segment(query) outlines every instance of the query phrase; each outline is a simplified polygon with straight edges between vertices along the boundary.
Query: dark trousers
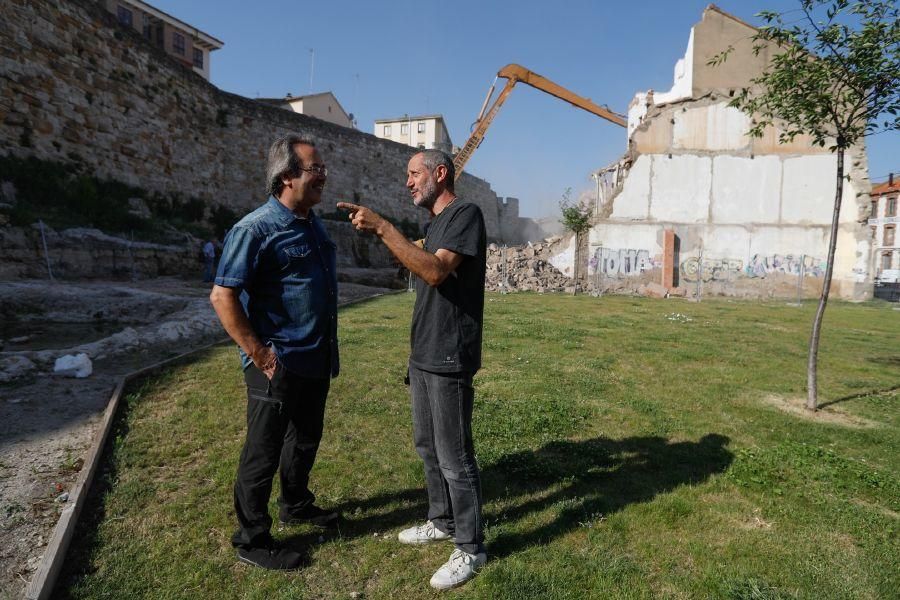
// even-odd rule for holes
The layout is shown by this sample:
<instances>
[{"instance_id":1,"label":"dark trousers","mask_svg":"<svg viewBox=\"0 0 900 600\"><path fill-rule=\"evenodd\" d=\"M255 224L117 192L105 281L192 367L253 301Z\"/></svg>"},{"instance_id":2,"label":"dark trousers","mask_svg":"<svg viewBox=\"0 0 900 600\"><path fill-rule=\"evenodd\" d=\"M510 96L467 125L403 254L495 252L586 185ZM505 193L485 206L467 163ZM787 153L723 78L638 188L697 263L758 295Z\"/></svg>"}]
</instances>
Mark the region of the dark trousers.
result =
<instances>
[{"instance_id":1,"label":"dark trousers","mask_svg":"<svg viewBox=\"0 0 900 600\"><path fill-rule=\"evenodd\" d=\"M299 377L279 367L271 381L252 364L244 372L248 398L246 439L240 458L234 490L234 504L240 528L232 537L232 545L240 547L264 546L269 542L272 520L267 509L276 469L280 472L281 494L278 500L281 519L286 520L313 502L315 498L308 486L310 471L313 465L322 435L326 400L330 382L329 378L315 379Z\"/></svg>"},{"instance_id":2,"label":"dark trousers","mask_svg":"<svg viewBox=\"0 0 900 600\"><path fill-rule=\"evenodd\" d=\"M215 258L204 257L204 273L203 282L213 282L215 275Z\"/></svg>"},{"instance_id":3,"label":"dark trousers","mask_svg":"<svg viewBox=\"0 0 900 600\"><path fill-rule=\"evenodd\" d=\"M475 459L471 428L474 394L471 373L432 373L410 366L409 370L415 449L423 461L429 505L428 517L439 529L455 536L457 548L472 554L484 551L483 541L482 500L479 470Z\"/></svg>"}]
</instances>

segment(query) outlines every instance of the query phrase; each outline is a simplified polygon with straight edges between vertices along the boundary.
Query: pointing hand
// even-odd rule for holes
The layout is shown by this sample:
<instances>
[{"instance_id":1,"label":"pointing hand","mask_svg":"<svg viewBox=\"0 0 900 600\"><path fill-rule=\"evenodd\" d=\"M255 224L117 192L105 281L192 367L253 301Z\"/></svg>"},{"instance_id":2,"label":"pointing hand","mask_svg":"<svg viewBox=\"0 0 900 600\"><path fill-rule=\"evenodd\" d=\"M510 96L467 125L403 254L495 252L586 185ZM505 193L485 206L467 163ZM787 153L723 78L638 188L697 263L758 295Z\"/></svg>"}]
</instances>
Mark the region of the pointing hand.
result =
<instances>
[{"instance_id":1,"label":"pointing hand","mask_svg":"<svg viewBox=\"0 0 900 600\"><path fill-rule=\"evenodd\" d=\"M336 206L340 209L350 211L349 218L351 222L358 231L372 232L378 234L386 222L385 219L375 212L365 207L347 202L338 202Z\"/></svg>"}]
</instances>

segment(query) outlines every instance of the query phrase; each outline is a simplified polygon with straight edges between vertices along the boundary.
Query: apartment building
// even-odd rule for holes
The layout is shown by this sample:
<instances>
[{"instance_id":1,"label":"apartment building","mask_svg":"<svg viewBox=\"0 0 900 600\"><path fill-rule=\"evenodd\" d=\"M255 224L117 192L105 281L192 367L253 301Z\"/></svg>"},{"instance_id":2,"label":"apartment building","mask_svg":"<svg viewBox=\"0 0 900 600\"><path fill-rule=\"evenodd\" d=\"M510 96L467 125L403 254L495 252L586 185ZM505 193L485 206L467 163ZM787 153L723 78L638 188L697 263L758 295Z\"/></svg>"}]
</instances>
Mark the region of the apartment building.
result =
<instances>
[{"instance_id":1,"label":"apartment building","mask_svg":"<svg viewBox=\"0 0 900 600\"><path fill-rule=\"evenodd\" d=\"M453 146L447 127L441 114L433 115L411 116L406 115L397 118L376 120L374 126L374 135L379 138L391 140L403 144L422 149L438 149L452 154Z\"/></svg>"},{"instance_id":2,"label":"apartment building","mask_svg":"<svg viewBox=\"0 0 900 600\"><path fill-rule=\"evenodd\" d=\"M345 111L331 91L301 96L293 96L289 94L282 98L256 98L257 101L272 105L298 113L307 115L345 127L354 128L353 115Z\"/></svg>"},{"instance_id":3,"label":"apartment building","mask_svg":"<svg viewBox=\"0 0 900 600\"><path fill-rule=\"evenodd\" d=\"M169 55L207 80L210 80L210 53L223 47L224 43L216 38L140 0L103 0L103 4L107 11L114 15L121 25L133 29Z\"/></svg>"},{"instance_id":4,"label":"apartment building","mask_svg":"<svg viewBox=\"0 0 900 600\"><path fill-rule=\"evenodd\" d=\"M876 277L881 275L886 270L900 270L900 238L897 234L897 229L900 222L900 182L895 182L893 172L887 182L873 186L871 193L871 209L868 223L871 232L873 255L875 259L875 270Z\"/></svg>"}]
</instances>

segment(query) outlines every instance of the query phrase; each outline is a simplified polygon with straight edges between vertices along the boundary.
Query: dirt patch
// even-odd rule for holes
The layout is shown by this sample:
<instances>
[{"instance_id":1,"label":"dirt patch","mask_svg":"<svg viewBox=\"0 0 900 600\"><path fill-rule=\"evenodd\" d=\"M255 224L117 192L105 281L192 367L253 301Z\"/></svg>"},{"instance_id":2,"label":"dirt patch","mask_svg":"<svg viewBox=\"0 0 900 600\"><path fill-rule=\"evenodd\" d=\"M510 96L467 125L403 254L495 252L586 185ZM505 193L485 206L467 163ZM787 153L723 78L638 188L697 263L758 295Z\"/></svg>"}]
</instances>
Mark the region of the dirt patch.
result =
<instances>
[{"instance_id":1,"label":"dirt patch","mask_svg":"<svg viewBox=\"0 0 900 600\"><path fill-rule=\"evenodd\" d=\"M762 397L763 403L774 407L793 416L813 422L856 428L878 427L881 423L848 413L837 406L829 406L821 407L815 412L805 409L806 398L798 396L786 397L774 394L768 394Z\"/></svg>"}]
</instances>

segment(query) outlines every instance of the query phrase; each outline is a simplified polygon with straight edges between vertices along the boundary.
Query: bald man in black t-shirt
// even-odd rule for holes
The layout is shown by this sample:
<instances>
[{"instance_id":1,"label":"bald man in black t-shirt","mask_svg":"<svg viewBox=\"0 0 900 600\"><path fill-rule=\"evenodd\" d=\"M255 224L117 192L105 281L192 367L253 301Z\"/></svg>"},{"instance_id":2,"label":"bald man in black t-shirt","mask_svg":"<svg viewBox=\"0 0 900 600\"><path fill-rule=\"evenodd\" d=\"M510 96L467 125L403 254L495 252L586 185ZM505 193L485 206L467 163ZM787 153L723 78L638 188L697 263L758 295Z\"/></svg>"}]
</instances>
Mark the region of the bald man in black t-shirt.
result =
<instances>
[{"instance_id":1,"label":"bald man in black t-shirt","mask_svg":"<svg viewBox=\"0 0 900 600\"><path fill-rule=\"evenodd\" d=\"M407 186L416 205L429 210L431 217L423 248L409 241L393 225L372 210L351 203L338 203L337 207L351 211L350 219L358 230L375 233L404 266L417 276L417 296L412 320L409 371L415 446L424 463L429 509L426 522L400 532L399 538L402 543L421 544L453 539L456 547L448 562L437 570L429 583L437 589L448 589L462 584L474 577L486 561L484 542L480 477L472 441L473 377L481 365L486 249L486 231L480 207L457 197L454 191L454 168L451 157L436 150L424 150L409 160Z\"/></svg>"}]
</instances>

